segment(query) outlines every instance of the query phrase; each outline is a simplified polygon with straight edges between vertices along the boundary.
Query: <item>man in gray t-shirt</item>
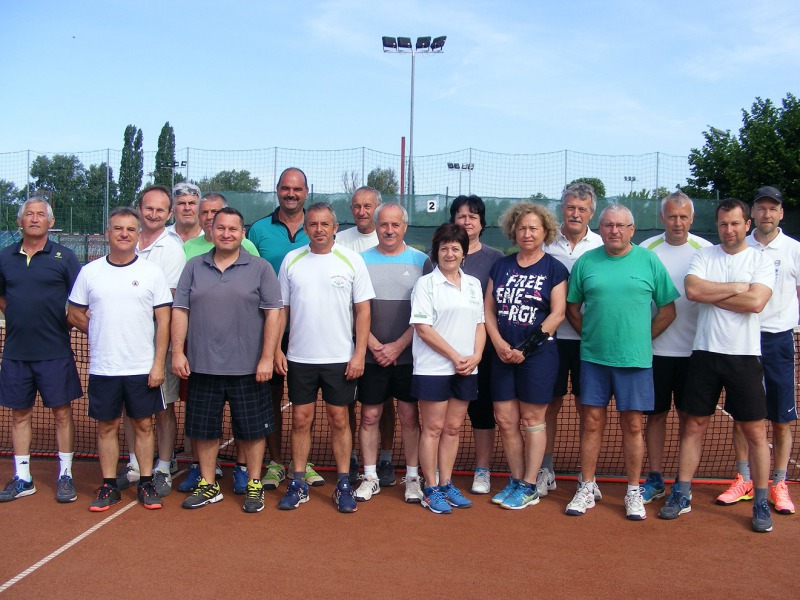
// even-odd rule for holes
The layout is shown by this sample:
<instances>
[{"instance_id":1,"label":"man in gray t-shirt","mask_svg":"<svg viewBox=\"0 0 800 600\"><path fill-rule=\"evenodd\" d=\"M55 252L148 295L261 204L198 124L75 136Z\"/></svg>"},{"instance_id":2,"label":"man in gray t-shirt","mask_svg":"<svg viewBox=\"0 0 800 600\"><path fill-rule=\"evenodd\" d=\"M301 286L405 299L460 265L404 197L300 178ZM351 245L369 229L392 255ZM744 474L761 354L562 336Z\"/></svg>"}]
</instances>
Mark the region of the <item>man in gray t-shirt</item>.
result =
<instances>
[{"instance_id":1,"label":"man in gray t-shirt","mask_svg":"<svg viewBox=\"0 0 800 600\"><path fill-rule=\"evenodd\" d=\"M241 250L244 228L242 214L226 206L216 214L212 227L213 250L189 260L179 281L175 296L172 334L173 348L172 370L177 376L188 380L186 415L186 436L190 438L198 460L202 477L196 489L183 503L184 508L198 508L223 499L220 487L215 478L215 465L218 454L224 403L229 402L234 436L245 455L248 478L244 512L260 512L264 506L262 484L260 480L266 437L274 428L268 383L272 377L274 356L280 333L280 310L283 306L276 274L267 261ZM188 332L188 357L183 351Z\"/></svg>"}]
</instances>

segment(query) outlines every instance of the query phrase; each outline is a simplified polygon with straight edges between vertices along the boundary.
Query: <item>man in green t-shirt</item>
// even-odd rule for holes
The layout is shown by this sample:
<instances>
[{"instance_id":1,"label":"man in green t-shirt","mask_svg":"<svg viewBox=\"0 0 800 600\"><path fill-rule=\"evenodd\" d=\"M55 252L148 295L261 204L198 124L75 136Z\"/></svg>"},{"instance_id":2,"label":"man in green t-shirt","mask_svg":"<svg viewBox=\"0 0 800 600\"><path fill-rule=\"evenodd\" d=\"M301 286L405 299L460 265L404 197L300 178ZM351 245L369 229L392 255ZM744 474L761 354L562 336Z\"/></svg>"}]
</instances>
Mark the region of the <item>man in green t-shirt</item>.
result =
<instances>
[{"instance_id":1,"label":"man in green t-shirt","mask_svg":"<svg viewBox=\"0 0 800 600\"><path fill-rule=\"evenodd\" d=\"M628 485L625 501L627 519L644 521L646 514L639 487L639 480L643 456L642 411L654 409L654 395L652 372L652 339L664 331L676 316L674 301L680 296L663 264L653 252L631 243L635 228L632 212L626 207L612 204L601 213L599 221L603 246L585 253L575 264L571 273L566 317L581 337L581 403L583 410L581 441L581 484L566 510L567 515L582 515L595 505L595 473L610 400L613 394L619 412ZM658 308L654 317L651 311L652 303Z\"/></svg>"},{"instance_id":2,"label":"man in green t-shirt","mask_svg":"<svg viewBox=\"0 0 800 600\"><path fill-rule=\"evenodd\" d=\"M222 194L215 192L208 192L202 196L199 205L199 211L200 221L204 235L189 240L184 243L183 247L187 260L211 250L214 246L211 235L211 227L213 223L214 216L223 208L228 206L227 200ZM254 244L249 240L245 238L242 242L242 247L252 255L259 256L258 251Z\"/></svg>"}]
</instances>

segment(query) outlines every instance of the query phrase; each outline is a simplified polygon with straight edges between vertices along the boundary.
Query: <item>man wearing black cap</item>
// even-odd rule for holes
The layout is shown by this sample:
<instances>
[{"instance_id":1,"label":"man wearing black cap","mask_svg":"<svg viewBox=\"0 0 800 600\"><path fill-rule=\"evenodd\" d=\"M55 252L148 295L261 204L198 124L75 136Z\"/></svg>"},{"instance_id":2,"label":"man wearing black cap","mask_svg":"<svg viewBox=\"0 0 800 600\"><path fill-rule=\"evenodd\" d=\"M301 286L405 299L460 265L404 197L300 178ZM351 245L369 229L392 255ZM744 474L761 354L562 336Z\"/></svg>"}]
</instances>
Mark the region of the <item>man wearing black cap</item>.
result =
<instances>
[{"instance_id":1,"label":"man wearing black cap","mask_svg":"<svg viewBox=\"0 0 800 600\"><path fill-rule=\"evenodd\" d=\"M761 346L767 404L767 416L772 424L772 436L774 471L772 484L769 490L769 499L779 514L793 514L795 509L785 482L792 442L791 423L797 419L794 390L794 342L793 329L798 323L800 283L800 243L784 233L778 225L784 216L782 193L774 187L766 186L756 192L753 205L754 230L747 238L748 245L766 255L774 266L776 280L772 296L760 316ZM739 473L729 489L718 498L718 503L729 504L753 498L753 485L750 479L747 443L737 422L734 431L734 443Z\"/></svg>"}]
</instances>

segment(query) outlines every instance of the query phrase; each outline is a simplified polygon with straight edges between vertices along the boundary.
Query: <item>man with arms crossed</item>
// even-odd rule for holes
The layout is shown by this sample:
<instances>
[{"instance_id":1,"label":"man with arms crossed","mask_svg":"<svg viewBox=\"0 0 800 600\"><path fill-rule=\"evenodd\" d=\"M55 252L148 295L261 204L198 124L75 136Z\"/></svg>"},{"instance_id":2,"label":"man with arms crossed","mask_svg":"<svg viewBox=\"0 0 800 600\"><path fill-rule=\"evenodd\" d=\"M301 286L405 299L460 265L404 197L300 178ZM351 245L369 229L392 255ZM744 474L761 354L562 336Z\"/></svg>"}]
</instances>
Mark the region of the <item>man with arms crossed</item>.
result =
<instances>
[{"instance_id":1,"label":"man with arms crossed","mask_svg":"<svg viewBox=\"0 0 800 600\"><path fill-rule=\"evenodd\" d=\"M800 281L800 243L786 235L779 226L783 213L782 193L774 187L766 186L757 191L753 206L754 231L746 238L749 245L769 257L774 267L776 278L773 294L760 316L761 343L767 403L767 418L771 421L775 472L769 491L769 499L779 514L793 514L795 509L785 482L792 442L791 423L798 418L795 403L794 352L793 328L798 323L798 297ZM736 478L729 488L716 499L719 504L727 505L753 498L753 484L750 477L748 457L748 444L739 424L734 423L734 442L738 473Z\"/></svg>"},{"instance_id":2,"label":"man with arms crossed","mask_svg":"<svg viewBox=\"0 0 800 600\"><path fill-rule=\"evenodd\" d=\"M336 233L336 243L360 253L378 246L378 237L374 215L382 200L381 192L371 186L364 186L357 189L352 196L350 207L355 224L352 228ZM392 460L395 424L395 411L393 399L389 398L384 405L384 409L380 415L380 457L377 465L379 484L385 487L395 485L396 481ZM359 430L356 423L355 403L351 403L350 408L350 424L353 435L353 450L350 460L350 484L355 485L358 481L358 461L355 449L355 435Z\"/></svg>"},{"instance_id":3,"label":"man with arms crossed","mask_svg":"<svg viewBox=\"0 0 800 600\"><path fill-rule=\"evenodd\" d=\"M350 513L357 510L348 473L352 442L347 407L355 398L357 379L363 374L370 326L370 300L375 296L364 261L360 255L333 243L338 226L333 208L328 203L317 203L309 207L305 216L305 228L310 244L287 254L281 266L279 277L284 305L284 316L289 322L289 341L286 356L278 355L276 369L288 376L288 389L292 407L292 463L295 467L306 464L311 444L311 428L318 392L321 388L332 436L332 445L337 468L337 485L332 497L340 512ZM280 509L289 510L308 500L308 484L303 481L304 471L297 471L279 505Z\"/></svg>"},{"instance_id":4,"label":"man with arms crossed","mask_svg":"<svg viewBox=\"0 0 800 600\"><path fill-rule=\"evenodd\" d=\"M586 253L577 261L572 270L567 301L567 316L577 332L581 333L581 402L583 409L580 458L582 482L565 513L569 515L581 515L595 506L594 483L596 467L607 417L607 407L613 394L619 413L628 486L625 498L626 517L631 520L645 520L646 514L639 488L639 480L643 456L642 411L652 410L654 402L651 341L666 329L675 317L675 301L679 295L661 261L651 252L631 243L635 229L632 212L623 205L611 205L600 214L600 230L604 245ZM651 303L657 306L656 315L651 317Z\"/></svg>"},{"instance_id":5,"label":"man with arms crossed","mask_svg":"<svg viewBox=\"0 0 800 600\"><path fill-rule=\"evenodd\" d=\"M427 255L404 244L404 236L408 226L408 212L397 203L387 203L376 207L374 220L377 225L378 246L362 253L376 296L371 302L371 326L364 374L358 379L358 399L361 403L361 424L359 433L364 464L364 480L354 494L357 501L366 501L379 492L384 483L380 478L382 461L377 464L379 441L379 425L386 408L397 398L404 452L406 460L405 502L420 503L423 496L419 475L419 456L418 449L420 430L417 400L411 396L412 364L411 344L414 328L408 324L411 316L411 292L418 278L432 271L432 264Z\"/></svg>"},{"instance_id":6,"label":"man with arms crossed","mask_svg":"<svg viewBox=\"0 0 800 600\"><path fill-rule=\"evenodd\" d=\"M272 377L274 354L280 331L280 289L273 269L265 260L241 250L244 235L243 217L236 209L225 207L215 215L212 226L213 250L190 260L181 277L175 297L172 331L173 353L172 370L180 377L188 380L186 431L198 460L202 477L194 492L183 503L184 508L198 508L222 500L222 492L215 478L215 467L221 435L224 404L229 402L234 436L246 463L248 480L243 511L250 513L260 512L264 508L263 489L260 479L266 437L274 428L270 404L268 380ZM183 352L188 330L188 358Z\"/></svg>"},{"instance_id":7,"label":"man with arms crossed","mask_svg":"<svg viewBox=\"0 0 800 600\"><path fill-rule=\"evenodd\" d=\"M775 278L774 268L768 256L747 245L746 236L750 223L750 208L740 200L727 198L718 205L715 215L721 244L698 250L692 258L685 282L686 293L689 300L701 303L684 397L685 421L680 441L678 475L668 499L658 516L665 519L675 519L691 510L691 482L701 458L703 438L711 416L715 412L722 388L726 391L725 410L740 426L747 439L754 483L753 530L757 532L771 532L772 524L767 497L769 474L769 451L764 420L767 415L761 356L759 314L769 301Z\"/></svg>"},{"instance_id":8,"label":"man with arms crossed","mask_svg":"<svg viewBox=\"0 0 800 600\"><path fill-rule=\"evenodd\" d=\"M649 468L649 474L641 489L644 504L665 495L663 476L663 453L666 434L667 418L673 398L682 428L684 417L682 409L687 370L696 328L699 306L685 298L684 281L691 258L699 248L711 246L710 242L689 232L694 216L694 207L691 199L680 190L667 195L662 201L659 218L664 225L664 233L644 240L640 245L656 254L668 270L671 280L682 296L675 301L676 318L664 332L653 340L653 373L655 400L653 411L644 411L648 415L645 431Z\"/></svg>"},{"instance_id":9,"label":"man with arms crossed","mask_svg":"<svg viewBox=\"0 0 800 600\"><path fill-rule=\"evenodd\" d=\"M66 300L80 269L78 259L71 250L48 239L48 233L54 222L51 206L44 197L32 197L23 203L18 212L17 221L22 233L22 241L8 246L0 252L0 309L6 316L6 334L0 373L0 405L12 410L12 441L14 450L15 476L0 493L0 503L31 495L36 492L30 471L30 454L33 408L37 389L41 395L44 406L51 409L54 416L60 463L56 497L58 502L71 502L77 499L71 469L74 447L74 426L71 401L82 396L82 390L70 342L70 335L65 312Z\"/></svg>"},{"instance_id":10,"label":"man with arms crossed","mask_svg":"<svg viewBox=\"0 0 800 600\"><path fill-rule=\"evenodd\" d=\"M97 420L98 449L103 479L89 510L102 513L121 501L115 470L119 455L118 427L123 408L130 418L134 434L132 441L139 460L140 468L137 496L146 509L157 509L163 506L153 483L152 462L154 447L153 416L165 408L161 385L164 381L164 368L169 340L170 307L173 299L164 274L160 268L136 255L140 221L138 213L129 207L117 207L110 212L107 233L109 244L109 255L89 263L81 270L69 298L68 322L88 335L90 344L89 397L88 415Z\"/></svg>"},{"instance_id":11,"label":"man with arms crossed","mask_svg":"<svg viewBox=\"0 0 800 600\"><path fill-rule=\"evenodd\" d=\"M554 396L546 411L546 446L541 468L537 478L537 491L539 496L546 496L548 492L556 489L556 483L553 456L558 425L558 417L570 381L577 411L582 422L582 408L580 404L580 336L565 318L557 331L557 344L559 352L559 369ZM592 185L585 183L575 183L565 188L561 199L562 223L555 241L551 244L544 246L544 251L556 258L571 271L576 261L586 252L603 245L601 237L589 229L589 224L596 210L596 195ZM596 482L593 488L595 500L603 499Z\"/></svg>"},{"instance_id":12,"label":"man with arms crossed","mask_svg":"<svg viewBox=\"0 0 800 600\"><path fill-rule=\"evenodd\" d=\"M304 229L304 205L309 193L307 177L303 171L291 166L281 173L276 188L278 207L270 214L253 223L248 232L247 237L257 247L259 255L270 263L278 274L283 258L292 250L305 246L309 241ZM284 375L276 370L270 383L273 411L276 427L274 432L267 437L267 445L271 459L262 482L265 489L269 490L276 489L286 477L286 471L282 449L282 415L281 406L284 390ZM306 466L305 481L312 486L321 486L325 482L309 462ZM284 356L288 346L288 331L285 331L275 356L279 359Z\"/></svg>"}]
</instances>

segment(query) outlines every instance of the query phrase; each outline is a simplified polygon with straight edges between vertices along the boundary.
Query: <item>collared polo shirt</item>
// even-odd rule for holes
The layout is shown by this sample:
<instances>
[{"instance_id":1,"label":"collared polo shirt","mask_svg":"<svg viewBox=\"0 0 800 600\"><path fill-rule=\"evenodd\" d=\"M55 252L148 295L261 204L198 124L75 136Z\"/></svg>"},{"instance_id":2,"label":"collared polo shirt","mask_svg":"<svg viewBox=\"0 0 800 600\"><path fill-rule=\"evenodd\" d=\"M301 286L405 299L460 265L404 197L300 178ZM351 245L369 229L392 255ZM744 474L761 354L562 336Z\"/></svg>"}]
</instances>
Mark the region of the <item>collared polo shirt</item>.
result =
<instances>
[{"instance_id":1,"label":"collared polo shirt","mask_svg":"<svg viewBox=\"0 0 800 600\"><path fill-rule=\"evenodd\" d=\"M773 265L775 273L775 286L771 297L763 311L759 314L761 327L761 331L772 333L779 333L793 329L798 323L798 300L797 289L800 284L800 242L786 235L780 229L778 234L768 245L763 245L755 239L754 234L747 235L746 241L749 245L769 258Z\"/></svg>"},{"instance_id":2,"label":"collared polo shirt","mask_svg":"<svg viewBox=\"0 0 800 600\"><path fill-rule=\"evenodd\" d=\"M287 227L278 217L279 206L273 213L253 223L248 232L247 238L254 243L260 256L268 261L272 266L275 272L278 273L283 259L288 253L309 243L309 239L305 231L302 227L293 236Z\"/></svg>"}]
</instances>

